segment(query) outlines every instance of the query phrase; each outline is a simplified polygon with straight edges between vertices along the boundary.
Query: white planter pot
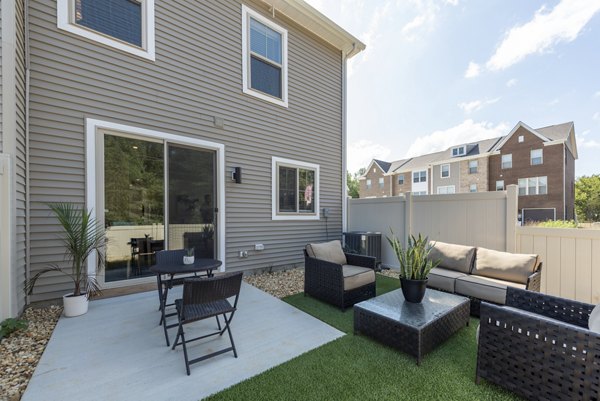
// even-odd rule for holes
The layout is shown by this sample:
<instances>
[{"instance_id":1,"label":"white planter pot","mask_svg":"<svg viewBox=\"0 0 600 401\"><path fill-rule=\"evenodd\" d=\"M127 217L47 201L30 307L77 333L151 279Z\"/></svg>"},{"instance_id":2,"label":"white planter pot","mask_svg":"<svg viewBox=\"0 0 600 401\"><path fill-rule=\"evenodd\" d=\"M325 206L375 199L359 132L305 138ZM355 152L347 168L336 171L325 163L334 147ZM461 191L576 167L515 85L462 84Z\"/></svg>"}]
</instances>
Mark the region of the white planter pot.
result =
<instances>
[{"instance_id":1,"label":"white planter pot","mask_svg":"<svg viewBox=\"0 0 600 401\"><path fill-rule=\"evenodd\" d=\"M189 265L194 263L194 256L184 256L183 259L183 264L185 265Z\"/></svg>"},{"instance_id":2,"label":"white planter pot","mask_svg":"<svg viewBox=\"0 0 600 401\"><path fill-rule=\"evenodd\" d=\"M86 295L74 296L70 293L63 296L64 315L67 317L73 317L82 315L87 313L88 309L89 301Z\"/></svg>"}]
</instances>

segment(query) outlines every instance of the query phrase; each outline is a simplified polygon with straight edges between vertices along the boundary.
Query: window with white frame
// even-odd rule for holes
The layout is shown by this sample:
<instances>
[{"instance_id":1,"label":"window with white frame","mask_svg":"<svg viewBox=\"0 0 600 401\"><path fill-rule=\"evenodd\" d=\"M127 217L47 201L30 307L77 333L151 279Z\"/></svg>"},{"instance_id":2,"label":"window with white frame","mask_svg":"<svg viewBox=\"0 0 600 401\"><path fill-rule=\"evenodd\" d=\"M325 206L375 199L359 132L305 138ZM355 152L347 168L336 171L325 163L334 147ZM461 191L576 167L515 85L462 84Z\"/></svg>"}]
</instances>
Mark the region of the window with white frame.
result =
<instances>
[{"instance_id":1,"label":"window with white frame","mask_svg":"<svg viewBox=\"0 0 600 401\"><path fill-rule=\"evenodd\" d=\"M424 169L423 171L417 171L413 172L413 183L426 182L427 180L427 173Z\"/></svg>"},{"instance_id":2,"label":"window with white frame","mask_svg":"<svg viewBox=\"0 0 600 401\"><path fill-rule=\"evenodd\" d=\"M382 177L380 177L378 182L379 184L379 188L382 189L384 188L384 178Z\"/></svg>"},{"instance_id":3,"label":"window with white frame","mask_svg":"<svg viewBox=\"0 0 600 401\"><path fill-rule=\"evenodd\" d=\"M518 141L519 143L523 143L524 141L524 137L525 136L522 135L518 136Z\"/></svg>"},{"instance_id":4,"label":"window with white frame","mask_svg":"<svg viewBox=\"0 0 600 401\"><path fill-rule=\"evenodd\" d=\"M447 186L438 186L437 189L437 194L454 194L455 192L455 187L454 185L451 185Z\"/></svg>"},{"instance_id":5,"label":"window with white frame","mask_svg":"<svg viewBox=\"0 0 600 401\"><path fill-rule=\"evenodd\" d=\"M287 107L287 39L288 35L287 30L242 4L242 24L243 30L242 34L243 54L243 92L274 103Z\"/></svg>"},{"instance_id":6,"label":"window with white frame","mask_svg":"<svg viewBox=\"0 0 600 401\"><path fill-rule=\"evenodd\" d=\"M469 191L473 193L473 192L477 192L477 184L475 183L471 184L470 183Z\"/></svg>"},{"instance_id":7,"label":"window with white frame","mask_svg":"<svg viewBox=\"0 0 600 401\"><path fill-rule=\"evenodd\" d=\"M371 179L367 179L366 182L366 187L367 189L371 189L372 183Z\"/></svg>"},{"instance_id":8,"label":"window with white frame","mask_svg":"<svg viewBox=\"0 0 600 401\"><path fill-rule=\"evenodd\" d=\"M535 149L530 151L530 161L531 165L539 165L543 164L543 149Z\"/></svg>"},{"instance_id":9,"label":"window with white frame","mask_svg":"<svg viewBox=\"0 0 600 401\"><path fill-rule=\"evenodd\" d=\"M512 154L506 154L501 156L501 168L504 169L508 169L512 168Z\"/></svg>"},{"instance_id":10,"label":"window with white frame","mask_svg":"<svg viewBox=\"0 0 600 401\"><path fill-rule=\"evenodd\" d=\"M505 180L499 180L497 181L496 182L496 191L501 191L505 190L504 181Z\"/></svg>"},{"instance_id":11,"label":"window with white frame","mask_svg":"<svg viewBox=\"0 0 600 401\"><path fill-rule=\"evenodd\" d=\"M319 165L275 157L272 158L273 200L273 214L272 218L275 220L280 219L319 219Z\"/></svg>"},{"instance_id":12,"label":"window with white frame","mask_svg":"<svg viewBox=\"0 0 600 401\"><path fill-rule=\"evenodd\" d=\"M450 177L450 164L445 164L441 165L441 178L446 178Z\"/></svg>"},{"instance_id":13,"label":"window with white frame","mask_svg":"<svg viewBox=\"0 0 600 401\"><path fill-rule=\"evenodd\" d=\"M456 147L452 149L452 157L462 156L465 155L466 151L466 147L464 146L459 146L461 147Z\"/></svg>"},{"instance_id":14,"label":"window with white frame","mask_svg":"<svg viewBox=\"0 0 600 401\"><path fill-rule=\"evenodd\" d=\"M476 174L478 171L478 161L476 160L470 160L468 166L469 174Z\"/></svg>"},{"instance_id":15,"label":"window with white frame","mask_svg":"<svg viewBox=\"0 0 600 401\"><path fill-rule=\"evenodd\" d=\"M540 177L533 177L520 179L518 180L519 192L519 196L534 195L544 195L548 193L547 176Z\"/></svg>"},{"instance_id":16,"label":"window with white frame","mask_svg":"<svg viewBox=\"0 0 600 401\"><path fill-rule=\"evenodd\" d=\"M412 195L416 196L420 196L427 195L427 192L425 191L415 191L417 192L413 192Z\"/></svg>"},{"instance_id":17,"label":"window with white frame","mask_svg":"<svg viewBox=\"0 0 600 401\"><path fill-rule=\"evenodd\" d=\"M400 174L398 177L398 183L399 185L403 185L404 183L404 178L405 180L404 174Z\"/></svg>"},{"instance_id":18,"label":"window with white frame","mask_svg":"<svg viewBox=\"0 0 600 401\"><path fill-rule=\"evenodd\" d=\"M154 0L57 0L57 24L59 28L106 45L153 61L155 57L154 8Z\"/></svg>"}]
</instances>

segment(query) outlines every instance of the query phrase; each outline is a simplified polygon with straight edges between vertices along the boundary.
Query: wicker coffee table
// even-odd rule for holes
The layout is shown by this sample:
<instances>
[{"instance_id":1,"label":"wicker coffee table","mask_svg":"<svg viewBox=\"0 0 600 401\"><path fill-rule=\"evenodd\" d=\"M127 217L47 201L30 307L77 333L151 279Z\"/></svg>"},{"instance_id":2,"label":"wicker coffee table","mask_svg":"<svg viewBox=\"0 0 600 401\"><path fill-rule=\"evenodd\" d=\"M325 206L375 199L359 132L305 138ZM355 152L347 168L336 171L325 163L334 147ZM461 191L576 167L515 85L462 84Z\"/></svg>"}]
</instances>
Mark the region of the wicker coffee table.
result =
<instances>
[{"instance_id":1,"label":"wicker coffee table","mask_svg":"<svg viewBox=\"0 0 600 401\"><path fill-rule=\"evenodd\" d=\"M468 325L470 312L470 302L468 298L434 290L427 289L423 301L419 304L406 302L400 289L385 294L354 305L354 334L363 334L391 347L398 349L415 357L419 365L422 357L451 336L461 328Z\"/></svg>"}]
</instances>

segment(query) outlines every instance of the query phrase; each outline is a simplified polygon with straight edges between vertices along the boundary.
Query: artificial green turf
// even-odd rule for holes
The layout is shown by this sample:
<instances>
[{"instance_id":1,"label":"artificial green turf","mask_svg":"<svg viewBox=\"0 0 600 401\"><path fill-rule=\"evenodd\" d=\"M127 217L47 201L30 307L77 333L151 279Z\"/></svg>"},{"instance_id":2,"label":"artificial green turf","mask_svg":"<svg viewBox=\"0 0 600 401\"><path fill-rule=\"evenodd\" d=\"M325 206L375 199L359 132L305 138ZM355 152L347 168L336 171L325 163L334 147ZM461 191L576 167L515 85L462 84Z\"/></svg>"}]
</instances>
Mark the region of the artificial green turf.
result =
<instances>
[{"instance_id":1,"label":"artificial green turf","mask_svg":"<svg viewBox=\"0 0 600 401\"><path fill-rule=\"evenodd\" d=\"M499 388L485 383L478 385L474 384L476 356L475 332L478 320L472 319L469 327L462 329L438 348L425 356L420 366L417 366L414 358L362 336L352 334L353 312L351 308L345 312L312 298L298 294L283 299L288 303L322 320L346 333L346 335L212 396L208 400L513 400L518 398ZM377 275L377 295L398 288L399 280Z\"/></svg>"}]
</instances>

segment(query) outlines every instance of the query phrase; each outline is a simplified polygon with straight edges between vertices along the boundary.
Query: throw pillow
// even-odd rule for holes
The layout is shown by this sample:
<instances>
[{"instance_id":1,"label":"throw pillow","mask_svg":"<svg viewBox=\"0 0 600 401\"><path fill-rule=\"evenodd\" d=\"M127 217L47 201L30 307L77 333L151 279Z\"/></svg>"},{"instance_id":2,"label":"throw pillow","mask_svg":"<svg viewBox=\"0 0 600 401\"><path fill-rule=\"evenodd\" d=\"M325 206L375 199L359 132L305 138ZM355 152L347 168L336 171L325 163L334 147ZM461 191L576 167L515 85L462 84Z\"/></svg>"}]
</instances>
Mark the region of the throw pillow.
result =
<instances>
[{"instance_id":1,"label":"throw pillow","mask_svg":"<svg viewBox=\"0 0 600 401\"><path fill-rule=\"evenodd\" d=\"M589 317L588 324L590 331L600 334L600 304L599 304L594 307Z\"/></svg>"}]
</instances>

